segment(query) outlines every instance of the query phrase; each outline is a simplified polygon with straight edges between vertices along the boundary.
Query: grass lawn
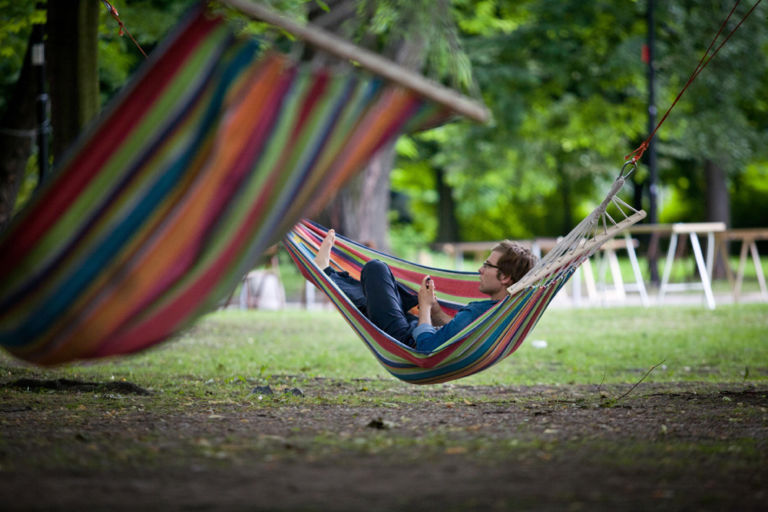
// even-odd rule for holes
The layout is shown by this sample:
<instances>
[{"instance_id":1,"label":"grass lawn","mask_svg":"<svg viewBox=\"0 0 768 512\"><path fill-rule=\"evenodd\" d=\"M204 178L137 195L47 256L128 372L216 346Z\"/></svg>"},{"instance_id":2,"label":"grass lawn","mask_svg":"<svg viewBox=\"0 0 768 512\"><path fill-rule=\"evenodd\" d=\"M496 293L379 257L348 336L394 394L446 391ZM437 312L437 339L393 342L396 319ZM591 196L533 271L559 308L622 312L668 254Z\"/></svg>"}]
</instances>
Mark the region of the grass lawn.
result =
<instances>
[{"instance_id":1,"label":"grass lawn","mask_svg":"<svg viewBox=\"0 0 768 512\"><path fill-rule=\"evenodd\" d=\"M700 307L553 309L547 311L519 350L494 367L460 382L469 385L556 385L636 382L651 366L660 365L646 378L648 382L692 381L737 382L768 379L768 304L722 305L713 311ZM146 387L184 392L234 381L268 381L272 376L289 375L298 378L364 379L369 378L394 380L378 363L340 316L333 310L312 310L256 311L224 310L210 314L177 338L141 354L115 359L44 370L16 366L4 355L8 376L30 374L95 380L126 379Z\"/></svg>"}]
</instances>

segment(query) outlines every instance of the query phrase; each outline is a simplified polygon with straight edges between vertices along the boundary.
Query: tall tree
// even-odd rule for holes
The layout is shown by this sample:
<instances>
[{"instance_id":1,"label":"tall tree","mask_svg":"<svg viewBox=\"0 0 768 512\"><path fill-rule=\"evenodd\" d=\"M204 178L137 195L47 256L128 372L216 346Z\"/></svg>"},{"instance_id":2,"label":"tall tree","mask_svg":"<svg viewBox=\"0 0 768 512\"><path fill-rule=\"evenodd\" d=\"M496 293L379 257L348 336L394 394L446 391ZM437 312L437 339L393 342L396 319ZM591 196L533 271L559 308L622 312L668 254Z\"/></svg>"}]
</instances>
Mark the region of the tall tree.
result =
<instances>
[{"instance_id":1,"label":"tall tree","mask_svg":"<svg viewBox=\"0 0 768 512\"><path fill-rule=\"evenodd\" d=\"M562 233L561 219L580 218L615 176L624 156L646 137L646 79L640 51L645 38L644 2L499 2L464 2L458 21L484 99L493 112L494 122L487 126L459 125L444 127L438 158L447 163L447 181L454 187L464 238L487 239ZM675 195L687 205L682 209L668 200L661 206L662 220L695 221L724 217L725 213L707 215L705 204L724 203L728 189L719 178L708 203L703 193L708 160L725 171L711 176L731 179L747 162L765 157L767 104L759 100L766 87L767 28L763 22L768 6L762 5L701 75L657 135L662 184L668 191L694 178L698 184ZM665 109L674 99L733 3L707 0L676 0L659 4L657 48L660 109ZM741 6L728 31L752 4ZM642 164L635 177L642 183L648 172ZM397 166L404 169L412 165L401 158Z\"/></svg>"},{"instance_id":2,"label":"tall tree","mask_svg":"<svg viewBox=\"0 0 768 512\"><path fill-rule=\"evenodd\" d=\"M0 228L10 218L29 158L34 149L35 111L34 107L35 97L50 90L53 133L52 153L59 157L78 135L83 127L98 113L100 106L125 84L129 76L143 60L143 56L126 38L122 38L116 21L109 17L101 2L93 0L51 0L48 4L34 0L0 0L0 53L4 56L0 63L0 129ZM121 17L145 50L149 52L195 0L141 0L133 2L121 13ZM41 90L30 69L29 53L23 60L31 26L45 24L47 34L46 49L46 73L50 86ZM118 8L122 2L115 0Z\"/></svg>"},{"instance_id":3,"label":"tall tree","mask_svg":"<svg viewBox=\"0 0 768 512\"><path fill-rule=\"evenodd\" d=\"M40 27L45 18L42 10L35 10L34 1L18 1L9 6L10 2L1 2L0 17L3 22L0 26L0 47L5 56L0 65L3 77L10 80L1 84L3 92L2 113L0 120L0 231L7 225L12 215L18 192L23 180L28 161L32 152L36 126L35 101L38 92L33 75L31 38L33 25Z\"/></svg>"},{"instance_id":4,"label":"tall tree","mask_svg":"<svg viewBox=\"0 0 768 512\"><path fill-rule=\"evenodd\" d=\"M13 212L15 201L27 167L27 163L32 152L34 136L36 129L34 82L31 61L32 45L28 45L23 67L4 114L0 119L3 130L0 134L0 231L9 221Z\"/></svg>"},{"instance_id":5,"label":"tall tree","mask_svg":"<svg viewBox=\"0 0 768 512\"><path fill-rule=\"evenodd\" d=\"M49 69L53 138L52 145L54 158L58 157L79 134L83 126L97 114L99 109L98 51L98 20L100 3L88 0L61 0L48 2L46 17L31 10L29 4L22 1L18 7L27 7L27 11L19 13L19 23L37 23L38 31L42 20L46 20L45 62ZM18 192L32 149L31 138L19 137L7 130L0 138L0 159L3 163L0 167L0 226L6 224L12 214ZM34 79L31 65L32 45L28 44L24 62L2 119L4 126L16 131L35 131L35 102L38 95L46 93Z\"/></svg>"},{"instance_id":6,"label":"tall tree","mask_svg":"<svg viewBox=\"0 0 768 512\"><path fill-rule=\"evenodd\" d=\"M100 105L98 63L98 41L99 11L102 7L100 3L90 0L55 0L48 3L48 29L47 52L49 56L51 111L53 130L52 152L56 160L77 137L85 125L97 115Z\"/></svg>"},{"instance_id":7,"label":"tall tree","mask_svg":"<svg viewBox=\"0 0 768 512\"><path fill-rule=\"evenodd\" d=\"M464 1L458 15L466 49L485 100L493 112L494 121L487 126L464 124L445 127L440 159L446 161L447 179L455 190L463 236L468 239L490 239L560 233L586 210L585 199L614 177L630 139L637 138L644 94L639 55L643 31L639 10L602 3L550 2L525 2L509 3L489 1L478 4Z\"/></svg>"},{"instance_id":8,"label":"tall tree","mask_svg":"<svg viewBox=\"0 0 768 512\"><path fill-rule=\"evenodd\" d=\"M358 3L353 17L346 17L346 23L339 21L339 17L334 15L334 10L344 11L350 2L327 2L331 11L326 17L335 21L334 29L337 33L388 57L407 69L424 70L435 79L445 77L459 83L466 80L468 69L466 57L459 48L450 0L440 0L436 3L429 0L367 0ZM394 155L394 144L382 150L363 171L346 187L338 193L334 203L329 206L330 221L344 233L357 239L369 241L381 248L388 249L390 181ZM323 23L322 17L316 22Z\"/></svg>"}]
</instances>

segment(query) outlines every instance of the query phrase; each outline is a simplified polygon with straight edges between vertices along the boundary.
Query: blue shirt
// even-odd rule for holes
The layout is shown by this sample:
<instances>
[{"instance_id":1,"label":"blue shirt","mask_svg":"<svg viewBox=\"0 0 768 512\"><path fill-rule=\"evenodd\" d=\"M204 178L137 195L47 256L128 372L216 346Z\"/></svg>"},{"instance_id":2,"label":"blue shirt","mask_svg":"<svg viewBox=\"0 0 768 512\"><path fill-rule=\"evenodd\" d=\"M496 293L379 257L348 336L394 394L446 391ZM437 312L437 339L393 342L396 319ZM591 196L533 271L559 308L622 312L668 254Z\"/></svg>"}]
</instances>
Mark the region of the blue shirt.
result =
<instances>
[{"instance_id":1,"label":"blue shirt","mask_svg":"<svg viewBox=\"0 0 768 512\"><path fill-rule=\"evenodd\" d=\"M438 329L431 325L425 323L419 325L413 330L412 335L416 343L415 348L420 351L428 352L433 350L461 331L498 302L493 300L484 300L469 303L458 311L452 320Z\"/></svg>"}]
</instances>

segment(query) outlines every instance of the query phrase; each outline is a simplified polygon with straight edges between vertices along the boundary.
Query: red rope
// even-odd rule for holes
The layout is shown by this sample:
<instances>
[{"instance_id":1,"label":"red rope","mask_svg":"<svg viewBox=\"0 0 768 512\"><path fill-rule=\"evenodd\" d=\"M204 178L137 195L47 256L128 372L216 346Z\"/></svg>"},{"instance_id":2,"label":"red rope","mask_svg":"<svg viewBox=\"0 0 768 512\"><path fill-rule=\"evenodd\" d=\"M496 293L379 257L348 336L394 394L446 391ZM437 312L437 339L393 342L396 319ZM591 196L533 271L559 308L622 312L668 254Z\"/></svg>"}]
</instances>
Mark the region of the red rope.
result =
<instances>
[{"instance_id":1,"label":"red rope","mask_svg":"<svg viewBox=\"0 0 768 512\"><path fill-rule=\"evenodd\" d=\"M736 31L752 13L762 0L758 0L731 31L727 35L717 48L710 55L710 51L721 34L727 23L740 3L740 0L738 0L724 21L690 77L655 128L644 142L636 149L624 158L627 160L632 159L632 162L637 162L643 155L659 128L665 121L686 90L708 64Z\"/></svg>"},{"instance_id":2,"label":"red rope","mask_svg":"<svg viewBox=\"0 0 768 512\"><path fill-rule=\"evenodd\" d=\"M122 21L119 17L119 14L115 7L107 0L102 0L110 15L116 20L120 27L119 34L121 36L127 34L136 47L137 47L144 57L147 58L147 55L144 51L140 45L125 27L124 23Z\"/></svg>"}]
</instances>

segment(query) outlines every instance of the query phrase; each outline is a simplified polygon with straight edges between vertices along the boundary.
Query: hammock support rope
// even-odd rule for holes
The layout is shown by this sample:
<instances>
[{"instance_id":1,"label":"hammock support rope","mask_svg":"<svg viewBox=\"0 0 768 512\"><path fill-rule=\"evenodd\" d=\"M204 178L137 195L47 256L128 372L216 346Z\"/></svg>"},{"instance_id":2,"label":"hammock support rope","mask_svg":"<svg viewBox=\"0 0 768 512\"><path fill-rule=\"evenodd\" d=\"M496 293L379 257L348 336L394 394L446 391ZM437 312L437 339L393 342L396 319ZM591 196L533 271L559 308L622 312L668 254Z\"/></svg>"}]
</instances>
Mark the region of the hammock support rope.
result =
<instances>
[{"instance_id":1,"label":"hammock support rope","mask_svg":"<svg viewBox=\"0 0 768 512\"><path fill-rule=\"evenodd\" d=\"M649 146L652 140L661 126L666 120L683 95L693 82L746 20L751 16L762 0L757 0L731 31L727 34L717 47L713 51L712 49L742 0L737 0L728 14L721 24L719 29L715 35L689 78L655 127L646 139L634 150L630 154L626 155L625 160L629 160L633 163L640 160Z\"/></svg>"},{"instance_id":2,"label":"hammock support rope","mask_svg":"<svg viewBox=\"0 0 768 512\"><path fill-rule=\"evenodd\" d=\"M622 175L614 183L604 201L564 238L522 279L508 288L508 296L447 342L430 352L420 352L399 342L378 328L363 315L313 260L328 229L304 219L284 238L284 245L304 277L325 293L383 367L395 377L412 384L430 384L454 380L482 371L512 354L522 343L554 297L580 265L606 242L628 227L644 218L646 212L635 210L616 195L625 182ZM376 258L388 264L397 280L416 293L424 275L429 274L435 282L438 300L444 311L451 315L470 301L488 297L479 292L477 273L445 270L427 267L385 254L337 234L331 254L331 265L338 270L346 271L359 280L360 271L367 261ZM617 210L616 219L606 211L612 204Z\"/></svg>"}]
</instances>

